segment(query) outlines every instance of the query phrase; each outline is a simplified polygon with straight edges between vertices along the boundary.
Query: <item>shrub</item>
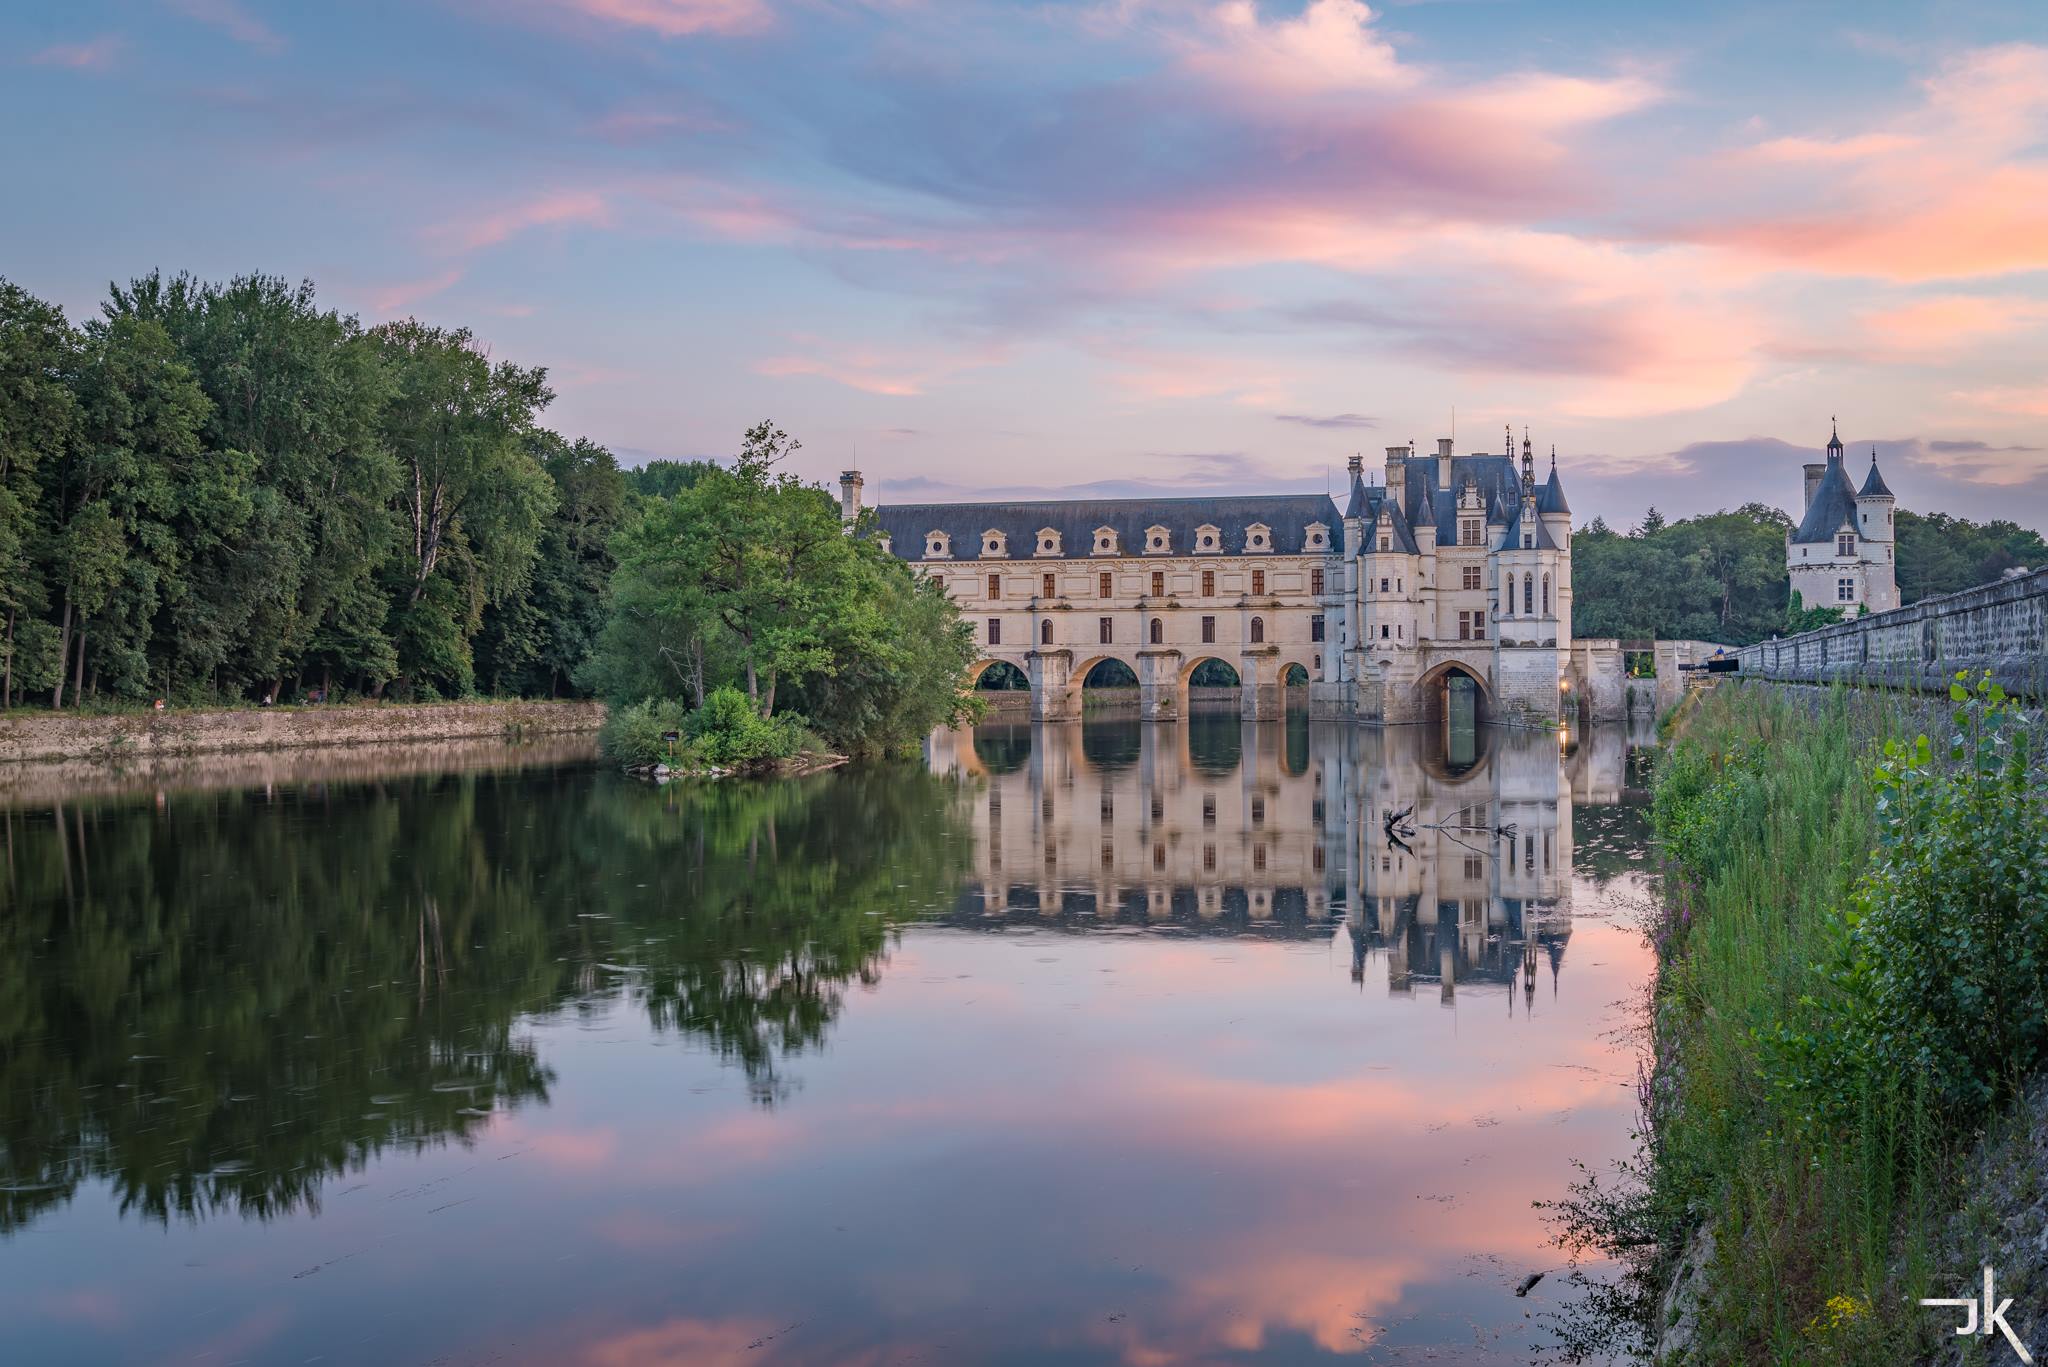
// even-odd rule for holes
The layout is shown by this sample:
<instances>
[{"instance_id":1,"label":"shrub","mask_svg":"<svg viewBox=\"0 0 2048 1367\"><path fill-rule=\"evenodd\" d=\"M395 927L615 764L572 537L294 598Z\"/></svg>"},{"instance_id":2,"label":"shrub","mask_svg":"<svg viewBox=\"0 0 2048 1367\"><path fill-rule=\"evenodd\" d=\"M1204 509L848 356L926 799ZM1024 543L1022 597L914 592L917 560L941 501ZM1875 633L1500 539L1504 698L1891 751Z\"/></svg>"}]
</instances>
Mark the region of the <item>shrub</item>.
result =
<instances>
[{"instance_id":1,"label":"shrub","mask_svg":"<svg viewBox=\"0 0 2048 1367\"><path fill-rule=\"evenodd\" d=\"M823 748L798 717L786 713L770 718L762 717L743 691L727 685L710 692L701 708L690 716L688 730L694 747L706 762L723 767L744 767L763 764Z\"/></svg>"},{"instance_id":2,"label":"shrub","mask_svg":"<svg viewBox=\"0 0 2048 1367\"><path fill-rule=\"evenodd\" d=\"M600 746L607 757L621 764L642 765L660 762L676 765L687 758L682 746L665 738L671 734L680 735L685 729L688 713L681 701L672 699L646 699L639 702L610 708L600 734Z\"/></svg>"}]
</instances>

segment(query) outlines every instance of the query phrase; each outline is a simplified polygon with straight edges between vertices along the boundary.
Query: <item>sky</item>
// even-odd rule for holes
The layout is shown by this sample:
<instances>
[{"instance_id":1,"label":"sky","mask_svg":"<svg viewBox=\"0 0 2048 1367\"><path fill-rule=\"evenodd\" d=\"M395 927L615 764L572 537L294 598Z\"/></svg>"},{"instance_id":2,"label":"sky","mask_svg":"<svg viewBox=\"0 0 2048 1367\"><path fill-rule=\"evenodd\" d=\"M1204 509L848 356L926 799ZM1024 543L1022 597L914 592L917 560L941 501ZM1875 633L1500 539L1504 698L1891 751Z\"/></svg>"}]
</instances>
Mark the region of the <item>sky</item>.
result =
<instances>
[{"instance_id":1,"label":"sky","mask_svg":"<svg viewBox=\"0 0 2048 1367\"><path fill-rule=\"evenodd\" d=\"M220 278L254 271L314 280L325 303L374 322L405 316L472 331L493 354L550 370L549 426L606 444L624 460L729 455L751 423L770 417L804 443L795 468L824 482L858 464L870 499L1342 489L1347 456L1454 434L1459 452L1502 450L1508 428L1557 456L1576 514L1630 524L1652 503L1674 518L1758 499L1796 512L1801 474L1837 418L1858 477L1874 448L1903 507L2048 526L2048 7L2035 0L1723 0L1711 6L1480 0L1378 5L1337 0L439 0L316 6L239 0L74 0L0 8L0 275L87 318L112 282L158 268Z\"/></svg>"}]
</instances>

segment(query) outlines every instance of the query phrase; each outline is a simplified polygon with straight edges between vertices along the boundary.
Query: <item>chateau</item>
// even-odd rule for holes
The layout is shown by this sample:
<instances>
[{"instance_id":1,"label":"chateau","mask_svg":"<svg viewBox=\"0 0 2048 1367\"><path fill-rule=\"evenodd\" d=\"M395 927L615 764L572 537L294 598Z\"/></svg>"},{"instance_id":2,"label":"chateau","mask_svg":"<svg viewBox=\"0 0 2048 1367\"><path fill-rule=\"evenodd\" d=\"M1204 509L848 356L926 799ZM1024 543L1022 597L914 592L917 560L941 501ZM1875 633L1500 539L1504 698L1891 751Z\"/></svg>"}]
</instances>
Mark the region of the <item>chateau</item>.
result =
<instances>
[{"instance_id":1,"label":"chateau","mask_svg":"<svg viewBox=\"0 0 2048 1367\"><path fill-rule=\"evenodd\" d=\"M1083 685L1104 661L1118 661L1136 677L1145 719L1185 716L1192 674L1206 660L1220 660L1236 671L1245 719L1280 716L1292 685L1302 686L1315 714L1388 723L1425 720L1454 703L1512 723L1555 724L1588 671L1571 644L1571 517L1553 452L1548 477L1540 482L1526 433L1517 460L1511 435L1505 454L1455 455L1448 438L1431 455L1395 445L1371 478L1354 456L1344 511L1327 495L884 505L875 509L882 547L945 583L983 647L976 673L1004 664L1028 679L1034 719L1078 717ZM841 477L842 511L850 522L859 514L863 476L848 470Z\"/></svg>"},{"instance_id":2,"label":"chateau","mask_svg":"<svg viewBox=\"0 0 2048 1367\"><path fill-rule=\"evenodd\" d=\"M1845 470L1844 448L1837 431L1831 434L1825 462L1804 465L1803 513L1798 526L1787 535L1787 560L1792 594L1808 608L1842 607L1849 616L1899 607L1894 558L1894 497L1880 474L1874 448L1868 473L1859 491Z\"/></svg>"}]
</instances>

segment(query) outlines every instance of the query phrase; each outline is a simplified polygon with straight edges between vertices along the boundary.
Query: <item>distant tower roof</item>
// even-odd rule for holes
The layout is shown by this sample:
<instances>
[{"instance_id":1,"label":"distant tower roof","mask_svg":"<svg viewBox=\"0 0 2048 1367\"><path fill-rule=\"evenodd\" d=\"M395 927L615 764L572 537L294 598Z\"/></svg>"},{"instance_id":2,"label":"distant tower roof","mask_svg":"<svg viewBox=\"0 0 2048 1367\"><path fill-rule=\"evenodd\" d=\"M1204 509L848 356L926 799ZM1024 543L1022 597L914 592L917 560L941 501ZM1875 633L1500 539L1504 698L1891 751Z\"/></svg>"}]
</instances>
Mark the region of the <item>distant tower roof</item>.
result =
<instances>
[{"instance_id":1,"label":"distant tower roof","mask_svg":"<svg viewBox=\"0 0 2048 1367\"><path fill-rule=\"evenodd\" d=\"M1844 448L1839 436L1838 427L1831 418L1831 439L1827 447L1827 452L1829 459L1838 460L1843 457Z\"/></svg>"},{"instance_id":2,"label":"distant tower roof","mask_svg":"<svg viewBox=\"0 0 2048 1367\"><path fill-rule=\"evenodd\" d=\"M1363 467L1362 456L1355 455L1348 461L1348 467L1351 477L1351 492L1345 516L1349 518L1362 518L1366 513L1368 500L1366 495L1362 472Z\"/></svg>"},{"instance_id":3,"label":"distant tower roof","mask_svg":"<svg viewBox=\"0 0 2048 1367\"><path fill-rule=\"evenodd\" d=\"M1875 496L1892 497L1892 493L1885 482L1878 468L1876 450L1873 445L1870 470L1859 492L1859 497L1871 497Z\"/></svg>"},{"instance_id":4,"label":"distant tower roof","mask_svg":"<svg viewBox=\"0 0 2048 1367\"><path fill-rule=\"evenodd\" d=\"M1561 482L1556 463L1556 453L1553 445L1551 471L1539 497L1538 511L1542 513L1569 514L1570 510Z\"/></svg>"}]
</instances>

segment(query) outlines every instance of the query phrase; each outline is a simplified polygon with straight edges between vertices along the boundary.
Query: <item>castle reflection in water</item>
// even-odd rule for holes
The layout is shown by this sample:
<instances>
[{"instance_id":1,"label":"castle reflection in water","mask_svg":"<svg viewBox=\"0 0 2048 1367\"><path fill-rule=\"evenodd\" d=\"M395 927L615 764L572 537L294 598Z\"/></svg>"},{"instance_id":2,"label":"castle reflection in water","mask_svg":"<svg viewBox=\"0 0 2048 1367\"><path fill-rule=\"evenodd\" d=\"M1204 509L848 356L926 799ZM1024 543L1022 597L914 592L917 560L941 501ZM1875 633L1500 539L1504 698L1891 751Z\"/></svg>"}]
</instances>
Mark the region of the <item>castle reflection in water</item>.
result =
<instances>
[{"instance_id":1,"label":"castle reflection in water","mask_svg":"<svg viewBox=\"0 0 2048 1367\"><path fill-rule=\"evenodd\" d=\"M1433 989L1447 1006L1463 990L1519 987L1526 1002L1545 978L1554 990L1571 935L1575 808L1611 808L1625 800L1632 737L1619 728L1597 728L1583 736L1443 725L1377 729L1292 716L1280 723L1198 713L1181 722L993 723L935 735L927 757L933 769L965 778L976 845L973 871L949 920L961 926L1105 930L1146 927L1183 933L1321 939L1346 932L1354 982L1384 981L1393 994Z\"/></svg>"}]
</instances>

